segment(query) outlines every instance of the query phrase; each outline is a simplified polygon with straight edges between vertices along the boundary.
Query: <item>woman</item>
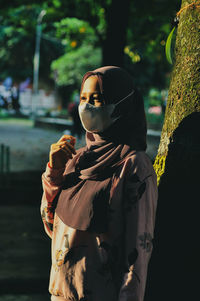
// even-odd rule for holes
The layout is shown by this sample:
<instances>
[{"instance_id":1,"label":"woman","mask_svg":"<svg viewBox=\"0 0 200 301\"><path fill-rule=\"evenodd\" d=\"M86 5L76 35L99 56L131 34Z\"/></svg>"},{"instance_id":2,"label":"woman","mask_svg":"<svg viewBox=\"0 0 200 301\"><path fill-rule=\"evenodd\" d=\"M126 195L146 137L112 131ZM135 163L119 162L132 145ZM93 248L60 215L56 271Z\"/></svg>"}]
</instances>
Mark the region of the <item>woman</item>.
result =
<instances>
[{"instance_id":1,"label":"woman","mask_svg":"<svg viewBox=\"0 0 200 301\"><path fill-rule=\"evenodd\" d=\"M52 240L52 263L49 290L52 295L51 299L57 301L61 300L74 301L82 300L92 301L143 300L144 296L148 262L151 255L156 210L157 194L156 176L150 160L145 153L146 145L146 124L143 101L138 92L133 86L132 79L123 69L112 66L107 66L86 73L83 78L80 94L79 114L82 124L86 131L86 146L75 152L75 138L65 135L56 143L51 146L50 159L45 172L42 176L44 191L41 208L42 217L46 231Z\"/></svg>"}]
</instances>

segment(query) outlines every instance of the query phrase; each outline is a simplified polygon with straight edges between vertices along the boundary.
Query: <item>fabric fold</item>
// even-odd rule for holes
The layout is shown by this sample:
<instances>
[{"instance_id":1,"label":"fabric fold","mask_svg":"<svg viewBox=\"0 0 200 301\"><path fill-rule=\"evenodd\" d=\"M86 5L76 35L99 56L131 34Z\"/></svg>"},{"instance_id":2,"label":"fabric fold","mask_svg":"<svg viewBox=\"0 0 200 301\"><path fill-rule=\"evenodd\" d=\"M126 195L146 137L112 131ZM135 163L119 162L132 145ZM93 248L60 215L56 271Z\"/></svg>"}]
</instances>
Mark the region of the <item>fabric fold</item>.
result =
<instances>
[{"instance_id":1,"label":"fabric fold","mask_svg":"<svg viewBox=\"0 0 200 301\"><path fill-rule=\"evenodd\" d=\"M98 76L99 85L106 104L118 103L121 99L125 99L120 104L120 117L107 129L103 132L99 133L92 133L86 132L86 146L77 152L77 154L67 163L65 171L65 180L58 201L56 209L56 213L65 224L76 229L84 230L96 231L101 234L107 230L108 221L107 220L108 216L107 212L110 198L110 190L113 178L123 165L123 162L137 151L146 150L146 123L143 99L134 87L132 79L126 71L118 67L112 66L107 66L89 72L84 75L81 88L82 89L85 81L89 76L96 75ZM134 90L134 94L130 92Z\"/></svg>"}]
</instances>

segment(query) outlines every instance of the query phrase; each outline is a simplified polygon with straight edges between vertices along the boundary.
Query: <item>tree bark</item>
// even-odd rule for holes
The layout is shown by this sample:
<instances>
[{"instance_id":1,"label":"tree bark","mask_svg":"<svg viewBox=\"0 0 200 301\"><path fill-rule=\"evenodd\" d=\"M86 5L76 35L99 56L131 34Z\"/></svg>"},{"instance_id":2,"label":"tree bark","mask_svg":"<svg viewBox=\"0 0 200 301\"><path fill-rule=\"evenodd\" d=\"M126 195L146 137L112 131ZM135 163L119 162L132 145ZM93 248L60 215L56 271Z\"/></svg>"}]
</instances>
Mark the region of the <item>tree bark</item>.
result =
<instances>
[{"instance_id":1,"label":"tree bark","mask_svg":"<svg viewBox=\"0 0 200 301\"><path fill-rule=\"evenodd\" d=\"M106 13L107 26L106 37L103 43L103 65L113 65L123 67L124 63L124 48L126 45L126 34L128 23L130 0L119 1L117 0L112 0L112 1Z\"/></svg>"},{"instance_id":2,"label":"tree bark","mask_svg":"<svg viewBox=\"0 0 200 301\"><path fill-rule=\"evenodd\" d=\"M200 199L199 186L200 188L200 177L199 173L200 169L200 1L195 1L199 3L199 7L195 6L186 8L181 11L176 40L175 51L175 61L170 83L168 100L158 153L154 163L154 167L158 177L159 193L158 205L155 234L154 250L150 264L146 295L146 300L195 300L199 290L198 277L195 273L199 270L199 264L200 244L196 241L199 236L199 211L198 207ZM182 8L194 2L192 0L182 0Z\"/></svg>"}]
</instances>

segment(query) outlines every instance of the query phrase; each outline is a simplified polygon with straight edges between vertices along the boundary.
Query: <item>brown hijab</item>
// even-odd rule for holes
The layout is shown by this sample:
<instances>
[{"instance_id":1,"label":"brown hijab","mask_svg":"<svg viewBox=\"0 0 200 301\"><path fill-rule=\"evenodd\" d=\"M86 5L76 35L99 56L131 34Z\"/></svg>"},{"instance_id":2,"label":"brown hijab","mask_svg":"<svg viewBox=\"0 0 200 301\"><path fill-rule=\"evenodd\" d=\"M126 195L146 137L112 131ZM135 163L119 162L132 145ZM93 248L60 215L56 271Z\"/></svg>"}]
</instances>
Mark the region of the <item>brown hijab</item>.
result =
<instances>
[{"instance_id":1,"label":"brown hijab","mask_svg":"<svg viewBox=\"0 0 200 301\"><path fill-rule=\"evenodd\" d=\"M101 91L105 100L105 104L116 103L134 91L133 93L118 105L116 107L113 113L113 117L119 117L108 129L101 133L97 134L86 132L86 146L78 151L76 155L67 163L65 173L65 181L58 199L56 210L57 214L65 224L73 228L81 230L89 230L99 233L106 232L108 227L108 217L110 193L113 179L123 162L127 158L137 151L146 149L146 123L143 100L138 91L134 88L132 79L128 73L121 68L113 66L106 66L86 73L83 78L81 88L82 89L84 83L87 78L92 75L97 75Z\"/></svg>"}]
</instances>

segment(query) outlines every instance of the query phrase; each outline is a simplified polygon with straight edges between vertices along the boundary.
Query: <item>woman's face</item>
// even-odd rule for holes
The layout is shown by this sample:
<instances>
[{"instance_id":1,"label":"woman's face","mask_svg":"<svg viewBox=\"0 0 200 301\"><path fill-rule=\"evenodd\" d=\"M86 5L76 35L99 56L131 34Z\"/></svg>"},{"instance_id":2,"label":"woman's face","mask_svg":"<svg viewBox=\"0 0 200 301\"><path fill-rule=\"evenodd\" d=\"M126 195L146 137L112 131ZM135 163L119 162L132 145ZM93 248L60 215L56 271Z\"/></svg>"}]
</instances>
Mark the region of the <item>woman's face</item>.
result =
<instances>
[{"instance_id":1,"label":"woman's face","mask_svg":"<svg viewBox=\"0 0 200 301\"><path fill-rule=\"evenodd\" d=\"M86 80L84 83L80 96L80 104L87 103L89 103L97 107L103 106L105 103L103 96L100 90L98 79L99 78L95 75L93 75L86 79Z\"/></svg>"}]
</instances>

